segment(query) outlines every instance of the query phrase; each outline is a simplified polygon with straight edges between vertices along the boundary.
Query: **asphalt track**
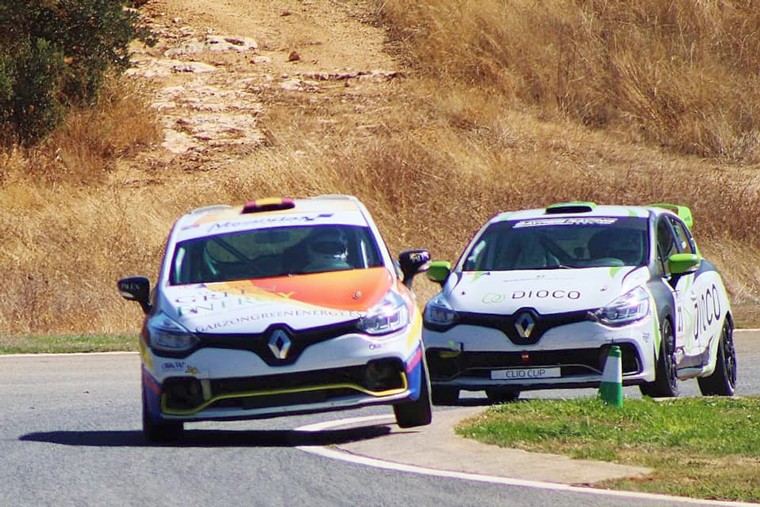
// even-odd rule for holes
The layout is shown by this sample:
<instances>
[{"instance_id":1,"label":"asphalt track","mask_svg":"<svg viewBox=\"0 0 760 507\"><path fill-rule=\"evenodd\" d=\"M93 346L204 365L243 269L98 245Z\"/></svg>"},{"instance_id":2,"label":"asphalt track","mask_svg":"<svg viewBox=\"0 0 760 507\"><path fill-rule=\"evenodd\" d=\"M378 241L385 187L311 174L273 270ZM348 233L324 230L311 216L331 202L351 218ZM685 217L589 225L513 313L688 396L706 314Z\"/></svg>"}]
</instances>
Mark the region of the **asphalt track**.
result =
<instances>
[{"instance_id":1,"label":"asphalt track","mask_svg":"<svg viewBox=\"0 0 760 507\"><path fill-rule=\"evenodd\" d=\"M364 410L236 423L203 423L191 425L185 440L178 447L146 446L139 432L139 359L135 353L120 354L75 354L63 356L0 356L0 483L0 505L137 505L171 490L174 498L164 498L164 505L232 505L254 485L266 501L254 505L291 505L308 501L312 505L392 505L409 502L419 505L500 505L507 498L510 505L535 505L547 502L564 506L727 505L717 502L604 490L592 486L603 478L646 473L643 469L493 447L456 436L453 428L461 419L480 413L488 404L481 394L466 395L457 407L436 407L432 425L403 431L395 425L388 410ZM750 367L760 361L760 331L738 331L736 337L740 378L736 395L760 395L760 370ZM594 395L594 390L524 392L525 398L550 398ZM694 380L681 383L682 396L700 396ZM626 398L638 396L636 388L625 388ZM386 501L390 491L395 502Z\"/></svg>"},{"instance_id":2,"label":"asphalt track","mask_svg":"<svg viewBox=\"0 0 760 507\"><path fill-rule=\"evenodd\" d=\"M304 431L318 431L373 426L387 426L387 434L380 438L346 443L328 448L302 447L304 451L365 465L456 478L557 490L582 491L591 495L647 499L696 505L724 505L728 503L637 493L612 491L593 488L593 484L602 480L629 477L642 477L649 473L649 469L597 461L573 459L560 455L533 453L512 449L505 449L481 443L455 435L454 428L459 422L482 412L483 407L473 406L435 411L433 423L429 426L408 430L398 428L391 417L363 417L310 425L298 429ZM750 368L740 368L744 365L758 364L760 357L760 330L737 330L735 335L740 375L749 374L737 386L737 395L760 393L760 384ZM693 380L682 383L681 390L685 396L700 396ZM633 388L626 388L626 397L638 396ZM758 505L747 503L735 502L729 505ZM541 397L560 391L545 391ZM425 450L411 453L409 449Z\"/></svg>"}]
</instances>

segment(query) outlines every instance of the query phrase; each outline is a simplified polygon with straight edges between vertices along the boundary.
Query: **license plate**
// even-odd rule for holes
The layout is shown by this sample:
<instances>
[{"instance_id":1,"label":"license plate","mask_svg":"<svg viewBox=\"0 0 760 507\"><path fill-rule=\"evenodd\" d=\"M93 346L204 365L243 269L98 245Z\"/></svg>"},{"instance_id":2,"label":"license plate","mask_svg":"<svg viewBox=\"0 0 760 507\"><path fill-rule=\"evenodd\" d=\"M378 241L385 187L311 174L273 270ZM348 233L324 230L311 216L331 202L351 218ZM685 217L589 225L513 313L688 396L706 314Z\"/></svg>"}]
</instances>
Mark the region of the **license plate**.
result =
<instances>
[{"instance_id":1,"label":"license plate","mask_svg":"<svg viewBox=\"0 0 760 507\"><path fill-rule=\"evenodd\" d=\"M557 378L561 377L560 368L558 367L548 367L546 368L527 368L500 370L495 370L491 371L491 380L525 380L540 379Z\"/></svg>"}]
</instances>

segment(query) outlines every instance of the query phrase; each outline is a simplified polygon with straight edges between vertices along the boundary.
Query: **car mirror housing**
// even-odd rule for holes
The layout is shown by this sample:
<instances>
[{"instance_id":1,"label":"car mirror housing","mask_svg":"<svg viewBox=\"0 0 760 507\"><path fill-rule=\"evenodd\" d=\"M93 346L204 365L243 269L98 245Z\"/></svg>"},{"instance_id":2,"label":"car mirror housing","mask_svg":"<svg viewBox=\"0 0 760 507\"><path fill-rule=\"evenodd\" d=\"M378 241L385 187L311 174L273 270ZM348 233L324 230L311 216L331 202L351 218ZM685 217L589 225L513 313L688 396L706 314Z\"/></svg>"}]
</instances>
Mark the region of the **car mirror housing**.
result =
<instances>
[{"instance_id":1,"label":"car mirror housing","mask_svg":"<svg viewBox=\"0 0 760 507\"><path fill-rule=\"evenodd\" d=\"M672 275L679 275L691 273L696 271L701 262L701 257L695 254L686 253L672 254L668 259L668 267Z\"/></svg>"},{"instance_id":2,"label":"car mirror housing","mask_svg":"<svg viewBox=\"0 0 760 507\"><path fill-rule=\"evenodd\" d=\"M152 308L149 301L150 295L150 282L146 277L131 277L120 279L117 284L119 292L123 298L129 301L134 301L140 304L141 307L146 314L149 313Z\"/></svg>"},{"instance_id":3,"label":"car mirror housing","mask_svg":"<svg viewBox=\"0 0 760 507\"><path fill-rule=\"evenodd\" d=\"M451 263L447 261L433 261L427 271L427 275L428 279L443 286L451 271Z\"/></svg>"},{"instance_id":4,"label":"car mirror housing","mask_svg":"<svg viewBox=\"0 0 760 507\"><path fill-rule=\"evenodd\" d=\"M417 249L415 250L409 250L402 252L399 256L399 266L404 278L404 284L411 289L412 282L415 275L428 269L430 264L431 257L429 251L422 249Z\"/></svg>"}]
</instances>

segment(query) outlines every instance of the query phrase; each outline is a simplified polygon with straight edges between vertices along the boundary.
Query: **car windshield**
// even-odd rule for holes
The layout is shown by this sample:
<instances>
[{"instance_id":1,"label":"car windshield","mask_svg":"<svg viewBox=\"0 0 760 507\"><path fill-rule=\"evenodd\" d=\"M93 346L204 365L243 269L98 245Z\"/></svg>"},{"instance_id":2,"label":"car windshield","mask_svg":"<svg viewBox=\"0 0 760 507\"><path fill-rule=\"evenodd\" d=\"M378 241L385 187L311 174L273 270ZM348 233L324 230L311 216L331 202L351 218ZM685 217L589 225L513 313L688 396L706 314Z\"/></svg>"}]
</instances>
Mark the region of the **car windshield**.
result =
<instances>
[{"instance_id":1,"label":"car windshield","mask_svg":"<svg viewBox=\"0 0 760 507\"><path fill-rule=\"evenodd\" d=\"M218 282L366 268L382 266L382 257L370 229L366 227L339 225L322 225L309 227L284 227L252 230L204 237L181 242L176 247L171 268L170 281L171 285Z\"/></svg>"},{"instance_id":2,"label":"car windshield","mask_svg":"<svg viewBox=\"0 0 760 507\"><path fill-rule=\"evenodd\" d=\"M507 271L514 270L628 266L642 265L646 263L648 247L646 218L624 217L552 218L497 222L487 228L466 254L463 271Z\"/></svg>"}]
</instances>

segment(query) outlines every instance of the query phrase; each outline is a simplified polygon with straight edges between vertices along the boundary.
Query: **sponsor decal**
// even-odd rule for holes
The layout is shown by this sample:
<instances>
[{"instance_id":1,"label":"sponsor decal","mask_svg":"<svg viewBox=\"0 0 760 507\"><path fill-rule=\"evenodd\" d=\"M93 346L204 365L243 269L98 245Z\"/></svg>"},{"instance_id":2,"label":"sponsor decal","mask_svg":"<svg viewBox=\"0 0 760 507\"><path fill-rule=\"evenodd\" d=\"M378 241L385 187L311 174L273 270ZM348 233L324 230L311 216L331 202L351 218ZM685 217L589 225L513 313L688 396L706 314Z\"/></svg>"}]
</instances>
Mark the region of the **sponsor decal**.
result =
<instances>
[{"instance_id":1,"label":"sponsor decal","mask_svg":"<svg viewBox=\"0 0 760 507\"><path fill-rule=\"evenodd\" d=\"M308 310L282 310L248 315L222 320L205 325L196 327L196 332L209 332L228 327L246 323L262 321L281 321L287 318L314 317L338 317L346 320L357 319L363 316L364 312L350 311L343 311L326 309Z\"/></svg>"},{"instance_id":2,"label":"sponsor decal","mask_svg":"<svg viewBox=\"0 0 760 507\"><path fill-rule=\"evenodd\" d=\"M544 226L558 226L589 225L610 225L615 223L619 219L615 218L600 218L557 218L549 219L545 218L539 219L523 220L515 223L513 228L535 227Z\"/></svg>"},{"instance_id":3,"label":"sponsor decal","mask_svg":"<svg viewBox=\"0 0 760 507\"><path fill-rule=\"evenodd\" d=\"M177 371L179 370L184 371L187 366L186 362L182 361L173 361L171 362L164 362L160 364L160 369L163 371Z\"/></svg>"},{"instance_id":4,"label":"sponsor decal","mask_svg":"<svg viewBox=\"0 0 760 507\"><path fill-rule=\"evenodd\" d=\"M505 294L493 293L488 293L483 296L482 301L485 304L496 304L504 302L507 299Z\"/></svg>"},{"instance_id":5,"label":"sponsor decal","mask_svg":"<svg viewBox=\"0 0 760 507\"><path fill-rule=\"evenodd\" d=\"M274 216L262 217L251 219L230 220L222 222L217 222L210 224L207 230L211 232L228 229L233 229L244 225L248 226L252 224L273 224L296 223L308 223L323 219L332 217L334 213L318 213L320 214L300 215L286 214Z\"/></svg>"},{"instance_id":6,"label":"sponsor decal","mask_svg":"<svg viewBox=\"0 0 760 507\"><path fill-rule=\"evenodd\" d=\"M207 300L193 301L183 301L184 298L175 299L177 316L181 317L189 315L195 315L214 312L222 310L230 310L246 306L249 306L271 299L271 297L257 297L248 296L244 297L211 298ZM192 300L193 298L186 298Z\"/></svg>"},{"instance_id":7,"label":"sponsor decal","mask_svg":"<svg viewBox=\"0 0 760 507\"><path fill-rule=\"evenodd\" d=\"M529 298L544 299L570 299L575 300L579 299L581 295L580 291L574 290L570 290L568 291L560 289L554 290L549 290L544 289L535 291L531 290L527 291L521 290L512 291L511 299L516 300Z\"/></svg>"},{"instance_id":8,"label":"sponsor decal","mask_svg":"<svg viewBox=\"0 0 760 507\"><path fill-rule=\"evenodd\" d=\"M207 312L214 312L222 310L230 310L271 300L276 298L290 300L296 292L268 292L259 288L252 287L247 292L245 288L241 287L233 293L227 291L182 297L175 298L174 302L176 306L177 315L180 317L187 315L195 315Z\"/></svg>"},{"instance_id":9,"label":"sponsor decal","mask_svg":"<svg viewBox=\"0 0 760 507\"><path fill-rule=\"evenodd\" d=\"M709 327L715 322L719 322L721 315L721 305L719 292L715 284L714 284L698 296L694 303L694 309L696 316L696 323L694 333L695 340L698 340L701 333L706 332Z\"/></svg>"},{"instance_id":10,"label":"sponsor decal","mask_svg":"<svg viewBox=\"0 0 760 507\"><path fill-rule=\"evenodd\" d=\"M405 370L409 375L413 371L416 366L421 362L422 358L422 346L416 348L413 354L410 358L406 366Z\"/></svg>"},{"instance_id":11,"label":"sponsor decal","mask_svg":"<svg viewBox=\"0 0 760 507\"><path fill-rule=\"evenodd\" d=\"M193 375L199 375L199 369L186 363L185 361L169 361L167 362L162 362L159 367L161 371L166 372L181 372Z\"/></svg>"}]
</instances>

